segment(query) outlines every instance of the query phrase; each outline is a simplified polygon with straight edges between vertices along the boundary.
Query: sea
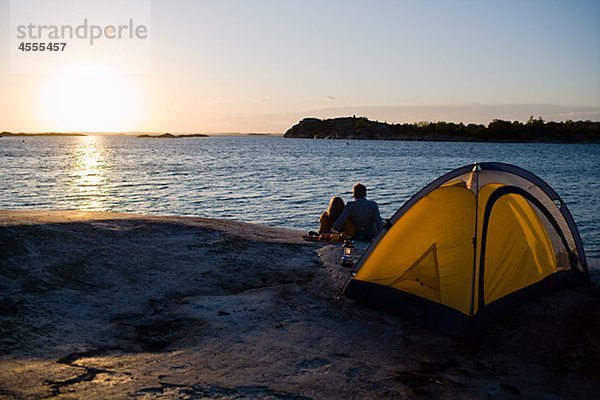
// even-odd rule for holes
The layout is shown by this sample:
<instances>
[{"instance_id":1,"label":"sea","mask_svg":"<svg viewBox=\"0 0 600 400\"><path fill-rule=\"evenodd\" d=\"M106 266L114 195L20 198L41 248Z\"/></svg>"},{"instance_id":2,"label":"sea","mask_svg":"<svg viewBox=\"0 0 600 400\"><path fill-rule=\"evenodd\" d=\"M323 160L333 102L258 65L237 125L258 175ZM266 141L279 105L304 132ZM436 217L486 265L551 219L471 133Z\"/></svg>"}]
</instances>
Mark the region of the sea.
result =
<instances>
[{"instance_id":1,"label":"sea","mask_svg":"<svg viewBox=\"0 0 600 400\"><path fill-rule=\"evenodd\" d=\"M350 201L352 184L359 181L367 185L369 198L378 202L383 218L389 217L417 191L442 174L459 167L476 162L494 161L510 163L529 170L550 184L562 198L573 215L583 240L587 258L600 258L600 144L505 143L442 142L293 139L258 135L254 136L219 136L195 138L162 139L127 136L43 137L5 137L0 140L0 209L72 209L220 218L307 230L318 228L318 216L327 206L331 196L338 195Z\"/></svg>"}]
</instances>

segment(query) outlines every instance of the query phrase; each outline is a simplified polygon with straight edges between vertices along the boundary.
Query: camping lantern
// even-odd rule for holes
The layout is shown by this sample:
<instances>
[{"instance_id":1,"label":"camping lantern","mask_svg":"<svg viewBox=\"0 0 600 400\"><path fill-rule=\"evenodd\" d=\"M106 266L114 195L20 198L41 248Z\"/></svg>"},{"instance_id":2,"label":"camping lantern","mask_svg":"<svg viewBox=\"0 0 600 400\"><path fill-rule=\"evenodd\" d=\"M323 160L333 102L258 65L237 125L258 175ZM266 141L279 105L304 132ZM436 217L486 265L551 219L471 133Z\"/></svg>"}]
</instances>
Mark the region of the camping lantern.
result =
<instances>
[{"instance_id":1,"label":"camping lantern","mask_svg":"<svg viewBox=\"0 0 600 400\"><path fill-rule=\"evenodd\" d=\"M343 249L343 254L341 260L341 262L342 266L347 267L352 267L353 265L353 254L352 254L354 246L352 240L348 239L346 239L343 243L342 247Z\"/></svg>"}]
</instances>

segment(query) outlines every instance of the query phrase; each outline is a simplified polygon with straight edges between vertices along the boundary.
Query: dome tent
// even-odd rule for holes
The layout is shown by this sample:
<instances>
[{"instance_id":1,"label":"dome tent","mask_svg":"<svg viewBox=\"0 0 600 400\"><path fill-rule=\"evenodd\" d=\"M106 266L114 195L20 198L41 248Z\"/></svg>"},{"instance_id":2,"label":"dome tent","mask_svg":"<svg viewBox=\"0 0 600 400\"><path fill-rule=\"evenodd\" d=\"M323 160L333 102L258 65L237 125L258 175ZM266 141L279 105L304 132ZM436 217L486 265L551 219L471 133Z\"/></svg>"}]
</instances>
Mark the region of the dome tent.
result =
<instances>
[{"instance_id":1,"label":"dome tent","mask_svg":"<svg viewBox=\"0 0 600 400\"><path fill-rule=\"evenodd\" d=\"M355 267L352 278L344 292L347 297L364 301L409 318L422 325L458 336L471 336L480 332L494 320L526 299L562 288L589 284L589 274L580 237L571 214L556 192L540 178L525 170L512 165L500 163L480 163L459 168L444 175L426 186L400 208L371 243Z\"/></svg>"}]
</instances>

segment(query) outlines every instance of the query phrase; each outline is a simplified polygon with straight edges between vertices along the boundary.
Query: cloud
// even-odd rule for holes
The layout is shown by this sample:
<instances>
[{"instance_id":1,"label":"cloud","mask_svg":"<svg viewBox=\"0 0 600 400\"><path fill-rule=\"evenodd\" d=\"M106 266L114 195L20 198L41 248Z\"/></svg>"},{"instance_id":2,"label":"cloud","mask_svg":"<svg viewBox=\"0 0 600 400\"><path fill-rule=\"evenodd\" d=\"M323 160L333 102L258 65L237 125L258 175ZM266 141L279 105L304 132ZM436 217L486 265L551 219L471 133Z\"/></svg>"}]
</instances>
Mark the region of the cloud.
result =
<instances>
[{"instance_id":1,"label":"cloud","mask_svg":"<svg viewBox=\"0 0 600 400\"><path fill-rule=\"evenodd\" d=\"M556 114L558 115L565 118L571 119L588 120L586 119L593 120L599 120L600 118L600 109L598 110L582 111L575 111Z\"/></svg>"}]
</instances>

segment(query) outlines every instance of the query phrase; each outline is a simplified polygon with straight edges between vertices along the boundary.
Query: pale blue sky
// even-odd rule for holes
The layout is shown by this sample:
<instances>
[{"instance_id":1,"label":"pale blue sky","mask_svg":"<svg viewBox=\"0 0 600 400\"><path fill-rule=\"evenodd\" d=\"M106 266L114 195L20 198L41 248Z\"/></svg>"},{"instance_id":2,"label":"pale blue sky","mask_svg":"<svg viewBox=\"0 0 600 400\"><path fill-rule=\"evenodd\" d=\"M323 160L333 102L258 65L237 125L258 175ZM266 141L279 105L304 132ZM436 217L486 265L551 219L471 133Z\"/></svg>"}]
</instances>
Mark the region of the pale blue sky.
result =
<instances>
[{"instance_id":1,"label":"pale blue sky","mask_svg":"<svg viewBox=\"0 0 600 400\"><path fill-rule=\"evenodd\" d=\"M492 118L525 119L530 115L553 119L600 119L600 1L507 1L424 0L416 1L181 1L154 0L152 4L151 44L152 48L151 73L126 75L138 96L140 116L128 129L183 132L257 131L282 132L303 116L327 117L356 114L390 122L411 122L425 120L445 120L488 123ZM0 41L0 51L6 54L0 66L0 130L53 130L27 108L38 87L46 78L42 75L10 75L8 65L7 36ZM1 0L2 24L8 20L8 0Z\"/></svg>"}]
</instances>

